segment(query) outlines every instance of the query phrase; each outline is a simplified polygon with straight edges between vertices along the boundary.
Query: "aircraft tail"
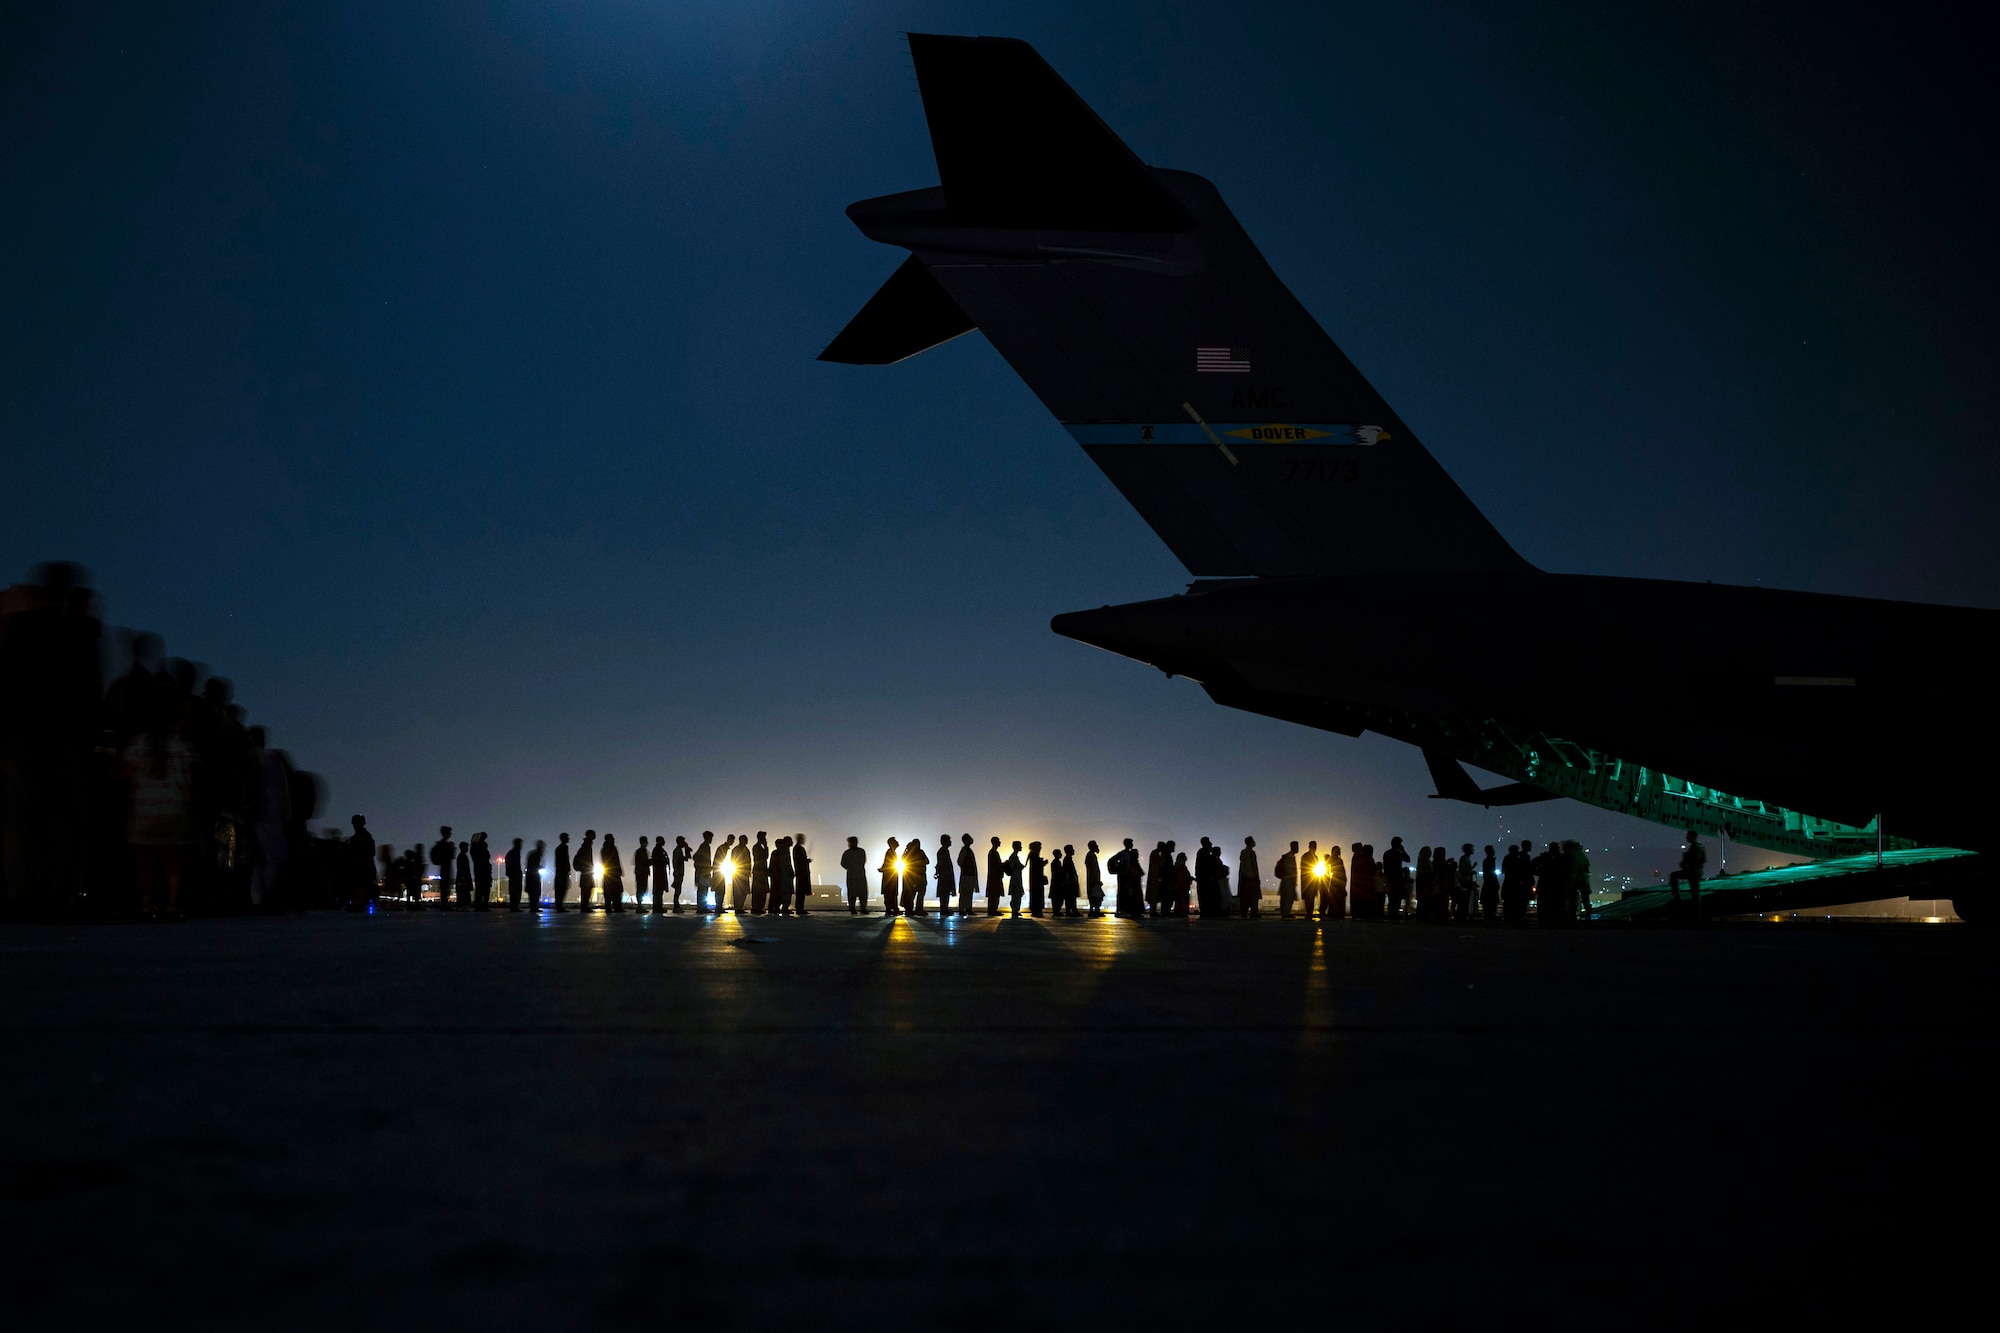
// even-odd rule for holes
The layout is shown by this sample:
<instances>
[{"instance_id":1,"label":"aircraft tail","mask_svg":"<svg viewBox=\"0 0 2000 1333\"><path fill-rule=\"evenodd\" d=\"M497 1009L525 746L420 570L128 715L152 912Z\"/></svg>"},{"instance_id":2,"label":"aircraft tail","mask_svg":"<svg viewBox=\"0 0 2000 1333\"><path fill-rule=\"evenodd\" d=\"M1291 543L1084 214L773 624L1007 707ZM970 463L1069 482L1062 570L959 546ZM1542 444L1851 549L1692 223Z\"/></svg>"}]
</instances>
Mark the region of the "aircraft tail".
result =
<instances>
[{"instance_id":1,"label":"aircraft tail","mask_svg":"<svg viewBox=\"0 0 2000 1333\"><path fill-rule=\"evenodd\" d=\"M907 356L977 326L1187 567L1197 577L1522 570L1529 569L1273 273L1208 180L1144 165L1028 44L1012 39L909 36L942 186L859 202L847 214L868 237L909 249L912 256L821 356L825 360L875 365Z\"/></svg>"}]
</instances>

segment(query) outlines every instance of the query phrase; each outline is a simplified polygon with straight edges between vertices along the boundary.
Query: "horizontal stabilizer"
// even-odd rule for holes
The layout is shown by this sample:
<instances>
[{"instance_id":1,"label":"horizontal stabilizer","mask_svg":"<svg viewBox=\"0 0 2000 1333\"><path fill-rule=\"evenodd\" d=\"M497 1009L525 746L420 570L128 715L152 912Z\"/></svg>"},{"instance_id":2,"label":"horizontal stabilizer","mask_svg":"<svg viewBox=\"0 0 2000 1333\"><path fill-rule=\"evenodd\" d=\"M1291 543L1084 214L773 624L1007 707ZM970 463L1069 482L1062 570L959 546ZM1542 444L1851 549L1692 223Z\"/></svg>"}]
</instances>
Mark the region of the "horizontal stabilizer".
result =
<instances>
[{"instance_id":1,"label":"horizontal stabilizer","mask_svg":"<svg viewBox=\"0 0 2000 1333\"><path fill-rule=\"evenodd\" d=\"M962 225L1137 232L1173 232L1191 229L1195 220L1150 175L1139 159L1028 43L1014 39L910 34L909 39L946 203L954 221Z\"/></svg>"},{"instance_id":2,"label":"horizontal stabilizer","mask_svg":"<svg viewBox=\"0 0 2000 1333\"><path fill-rule=\"evenodd\" d=\"M884 365L897 362L966 333L976 326L915 256L906 260L817 358L822 361L858 365Z\"/></svg>"},{"instance_id":3,"label":"horizontal stabilizer","mask_svg":"<svg viewBox=\"0 0 2000 1333\"><path fill-rule=\"evenodd\" d=\"M1490 789L1481 789L1456 759L1427 748L1422 753L1438 791L1430 798L1455 800L1484 807L1511 806L1558 799L1558 795L1525 783L1513 783Z\"/></svg>"}]
</instances>

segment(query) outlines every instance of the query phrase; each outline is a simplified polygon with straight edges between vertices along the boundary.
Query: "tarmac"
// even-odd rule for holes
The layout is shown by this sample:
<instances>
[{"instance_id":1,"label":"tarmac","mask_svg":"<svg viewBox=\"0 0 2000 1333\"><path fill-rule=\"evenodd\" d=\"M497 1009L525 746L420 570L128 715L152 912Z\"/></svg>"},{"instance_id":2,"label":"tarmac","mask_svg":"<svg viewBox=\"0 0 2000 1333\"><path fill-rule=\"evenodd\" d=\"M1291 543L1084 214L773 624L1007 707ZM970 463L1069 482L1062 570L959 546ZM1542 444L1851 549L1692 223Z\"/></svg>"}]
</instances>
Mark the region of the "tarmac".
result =
<instances>
[{"instance_id":1,"label":"tarmac","mask_svg":"<svg viewBox=\"0 0 2000 1333\"><path fill-rule=\"evenodd\" d=\"M895 920L508 915L505 911L234 918L170 925L0 925L0 1207L5 1325L26 1328L1123 1327L1364 1326L1849 1321L1864 1314L1933 1326L1983 1292L1991 1231L1995 949L1991 934L1962 926L1601 927L1569 931L1290 921Z\"/></svg>"}]
</instances>

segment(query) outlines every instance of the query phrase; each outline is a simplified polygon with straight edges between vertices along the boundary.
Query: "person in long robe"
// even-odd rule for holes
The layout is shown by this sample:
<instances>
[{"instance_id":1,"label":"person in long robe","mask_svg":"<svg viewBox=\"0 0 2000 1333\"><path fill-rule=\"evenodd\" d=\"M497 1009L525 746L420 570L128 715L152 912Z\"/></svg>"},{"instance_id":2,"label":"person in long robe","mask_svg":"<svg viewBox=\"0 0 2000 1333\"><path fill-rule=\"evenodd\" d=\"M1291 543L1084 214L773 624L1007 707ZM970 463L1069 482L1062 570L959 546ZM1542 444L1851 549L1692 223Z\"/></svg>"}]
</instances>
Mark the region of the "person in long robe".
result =
<instances>
[{"instance_id":1,"label":"person in long robe","mask_svg":"<svg viewBox=\"0 0 2000 1333\"><path fill-rule=\"evenodd\" d=\"M539 910L541 904L543 868L547 859L546 840L538 839L527 855L525 872L526 884L526 900L529 911Z\"/></svg>"},{"instance_id":2,"label":"person in long robe","mask_svg":"<svg viewBox=\"0 0 2000 1333\"><path fill-rule=\"evenodd\" d=\"M1211 920L1220 915L1218 904L1220 855L1208 837L1202 837L1194 859L1193 870L1195 877L1197 906L1201 916Z\"/></svg>"},{"instance_id":3,"label":"person in long robe","mask_svg":"<svg viewBox=\"0 0 2000 1333\"><path fill-rule=\"evenodd\" d=\"M1328 876L1322 892L1321 906L1322 916L1328 919L1341 919L1347 914L1349 874L1338 844L1333 842L1329 847L1328 864Z\"/></svg>"},{"instance_id":4,"label":"person in long robe","mask_svg":"<svg viewBox=\"0 0 2000 1333\"><path fill-rule=\"evenodd\" d=\"M1309 840L1299 862L1299 892L1304 916L1310 918L1316 916L1316 905L1320 889L1324 882L1324 870L1316 840Z\"/></svg>"},{"instance_id":5,"label":"person in long robe","mask_svg":"<svg viewBox=\"0 0 2000 1333\"><path fill-rule=\"evenodd\" d=\"M1081 879L1076 862L1076 854L1073 845L1065 844L1062 849L1062 891L1061 914L1071 917L1081 916L1078 904L1081 896Z\"/></svg>"},{"instance_id":6,"label":"person in long robe","mask_svg":"<svg viewBox=\"0 0 2000 1333\"><path fill-rule=\"evenodd\" d=\"M841 853L840 864L844 874L847 909L851 915L865 915L867 911L868 881L867 855L855 836L848 836L847 846Z\"/></svg>"},{"instance_id":7,"label":"person in long robe","mask_svg":"<svg viewBox=\"0 0 2000 1333\"><path fill-rule=\"evenodd\" d=\"M804 833L795 833L792 838L791 852L794 905L795 914L800 916L809 915L808 902L812 891L811 858L807 851Z\"/></svg>"},{"instance_id":8,"label":"person in long robe","mask_svg":"<svg viewBox=\"0 0 2000 1333\"><path fill-rule=\"evenodd\" d=\"M898 854L899 840L892 837L888 839L883 860L879 869L880 877L880 889L884 902L884 915L890 917L897 916L901 899L903 864Z\"/></svg>"},{"instance_id":9,"label":"person in long robe","mask_svg":"<svg viewBox=\"0 0 2000 1333\"><path fill-rule=\"evenodd\" d=\"M1012 843L1011 854L1003 864L1002 868L1007 884L1012 917L1020 918L1023 895L1022 877L1024 868L1021 854L1022 844L1018 839Z\"/></svg>"},{"instance_id":10,"label":"person in long robe","mask_svg":"<svg viewBox=\"0 0 2000 1333\"><path fill-rule=\"evenodd\" d=\"M552 893L554 912L561 913L566 911L566 901L570 890L573 870L572 851L570 844L570 836L566 831L559 835L557 846L553 851L552 874L553 878Z\"/></svg>"},{"instance_id":11,"label":"person in long robe","mask_svg":"<svg viewBox=\"0 0 2000 1333\"><path fill-rule=\"evenodd\" d=\"M990 838L990 844L986 859L986 889L989 916L1000 916L1000 902L1003 890L1004 870L1001 854L1001 839L997 836Z\"/></svg>"},{"instance_id":12,"label":"person in long robe","mask_svg":"<svg viewBox=\"0 0 2000 1333\"><path fill-rule=\"evenodd\" d=\"M959 902L959 914L961 918L970 918L973 912L973 902L979 888L977 859L972 842L972 835L964 832L957 855Z\"/></svg>"},{"instance_id":13,"label":"person in long robe","mask_svg":"<svg viewBox=\"0 0 2000 1333\"><path fill-rule=\"evenodd\" d=\"M650 870L653 887L653 914L664 914L669 872L670 860L663 835L656 835L649 859Z\"/></svg>"},{"instance_id":14,"label":"person in long robe","mask_svg":"<svg viewBox=\"0 0 2000 1333\"><path fill-rule=\"evenodd\" d=\"M1190 906L1190 897L1194 884L1194 877L1188 865L1186 853L1176 853L1172 868L1172 915L1179 917L1188 917Z\"/></svg>"},{"instance_id":15,"label":"person in long robe","mask_svg":"<svg viewBox=\"0 0 2000 1333\"><path fill-rule=\"evenodd\" d=\"M791 837L781 835L770 849L767 862L768 892L765 907L767 914L789 915L792 896L793 871L791 853Z\"/></svg>"},{"instance_id":16,"label":"person in long robe","mask_svg":"<svg viewBox=\"0 0 2000 1333\"><path fill-rule=\"evenodd\" d=\"M748 905L751 877L750 873L751 845L748 835L738 833L737 838L737 871L732 883L731 911L739 915L745 914Z\"/></svg>"},{"instance_id":17,"label":"person in long robe","mask_svg":"<svg viewBox=\"0 0 2000 1333\"><path fill-rule=\"evenodd\" d=\"M1119 917L1142 917L1145 911L1143 888L1144 872L1132 838L1124 838L1121 850L1113 855L1106 867L1113 877L1117 886L1113 910Z\"/></svg>"},{"instance_id":18,"label":"person in long robe","mask_svg":"<svg viewBox=\"0 0 2000 1333\"><path fill-rule=\"evenodd\" d=\"M1148 913L1163 916L1167 914L1170 893L1168 881L1170 877L1171 864L1166 855L1166 844L1161 840L1148 855L1144 880L1145 907Z\"/></svg>"},{"instance_id":19,"label":"person in long robe","mask_svg":"<svg viewBox=\"0 0 2000 1333\"><path fill-rule=\"evenodd\" d=\"M694 880L694 910L698 913L704 911L709 893L713 883L713 867L714 857L712 841L714 834L704 830L701 843L693 850L690 859Z\"/></svg>"},{"instance_id":20,"label":"person in long robe","mask_svg":"<svg viewBox=\"0 0 2000 1333\"><path fill-rule=\"evenodd\" d=\"M1104 882L1099 857L1099 844L1092 840L1087 843L1085 858L1085 889L1089 905L1089 915L1093 918L1101 917L1104 898Z\"/></svg>"},{"instance_id":21,"label":"person in long robe","mask_svg":"<svg viewBox=\"0 0 2000 1333\"><path fill-rule=\"evenodd\" d=\"M1255 917L1260 914L1261 890L1261 879L1254 836L1247 836L1239 855L1236 876L1237 913L1246 917Z\"/></svg>"},{"instance_id":22,"label":"person in long robe","mask_svg":"<svg viewBox=\"0 0 2000 1333\"><path fill-rule=\"evenodd\" d=\"M604 910L609 913L622 913L624 909L624 866L613 835L605 833L599 854L603 883Z\"/></svg>"},{"instance_id":23,"label":"person in long robe","mask_svg":"<svg viewBox=\"0 0 2000 1333\"><path fill-rule=\"evenodd\" d=\"M1042 844L1038 841L1031 841L1028 848L1029 898L1031 916L1039 918L1043 915L1044 903L1048 884L1047 875L1047 860L1042 854Z\"/></svg>"},{"instance_id":24,"label":"person in long robe","mask_svg":"<svg viewBox=\"0 0 2000 1333\"><path fill-rule=\"evenodd\" d=\"M928 916L924 901L928 890L930 859L924 849L920 838L912 838L904 846L906 870L903 886L903 908L905 915Z\"/></svg>"},{"instance_id":25,"label":"person in long robe","mask_svg":"<svg viewBox=\"0 0 2000 1333\"><path fill-rule=\"evenodd\" d=\"M769 863L770 851L766 832L759 830L750 851L749 909L752 915L761 915L766 911L771 885L771 880Z\"/></svg>"},{"instance_id":26,"label":"person in long robe","mask_svg":"<svg viewBox=\"0 0 2000 1333\"><path fill-rule=\"evenodd\" d=\"M651 863L647 840L642 836L638 841L632 859L633 901L635 911L643 912L651 876Z\"/></svg>"},{"instance_id":27,"label":"person in long robe","mask_svg":"<svg viewBox=\"0 0 2000 1333\"><path fill-rule=\"evenodd\" d=\"M460 909L469 909L472 880L472 861L469 842L463 841L458 843L456 857L456 874L454 884L454 898L455 906Z\"/></svg>"},{"instance_id":28,"label":"person in long robe","mask_svg":"<svg viewBox=\"0 0 2000 1333\"><path fill-rule=\"evenodd\" d=\"M1299 843L1294 839L1289 845L1289 849L1279 857L1274 869L1278 884L1278 899L1281 918L1289 918L1298 895L1299 865Z\"/></svg>"},{"instance_id":29,"label":"person in long robe","mask_svg":"<svg viewBox=\"0 0 2000 1333\"><path fill-rule=\"evenodd\" d=\"M718 916L727 908L733 884L743 874L739 863L742 858L737 854L735 835L725 835L723 843L716 849L712 859L711 880L714 897L714 914Z\"/></svg>"},{"instance_id":30,"label":"person in long robe","mask_svg":"<svg viewBox=\"0 0 2000 1333\"><path fill-rule=\"evenodd\" d=\"M941 835L939 847L932 864L939 902L939 914L941 918L948 918L952 915L956 893L956 870L953 855L953 843L949 834Z\"/></svg>"},{"instance_id":31,"label":"person in long robe","mask_svg":"<svg viewBox=\"0 0 2000 1333\"><path fill-rule=\"evenodd\" d=\"M684 835L676 835L676 842L671 854L673 898L672 909L677 914L681 908L681 895L688 870L694 859L694 850L688 843Z\"/></svg>"},{"instance_id":32,"label":"person in long robe","mask_svg":"<svg viewBox=\"0 0 2000 1333\"><path fill-rule=\"evenodd\" d=\"M591 911L593 891L597 885L597 857L595 845L596 833L591 829L587 829L574 860L579 894L579 911Z\"/></svg>"}]
</instances>

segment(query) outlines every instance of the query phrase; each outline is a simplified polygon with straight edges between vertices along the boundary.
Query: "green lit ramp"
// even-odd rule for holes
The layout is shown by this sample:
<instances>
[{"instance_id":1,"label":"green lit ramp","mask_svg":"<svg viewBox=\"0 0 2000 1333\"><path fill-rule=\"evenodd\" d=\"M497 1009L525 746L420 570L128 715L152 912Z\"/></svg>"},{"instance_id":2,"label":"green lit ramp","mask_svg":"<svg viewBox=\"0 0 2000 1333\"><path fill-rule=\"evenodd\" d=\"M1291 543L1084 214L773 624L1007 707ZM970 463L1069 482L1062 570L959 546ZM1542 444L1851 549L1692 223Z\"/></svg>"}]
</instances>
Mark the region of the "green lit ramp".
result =
<instances>
[{"instance_id":1,"label":"green lit ramp","mask_svg":"<svg viewBox=\"0 0 2000 1333\"><path fill-rule=\"evenodd\" d=\"M1965 894L1988 870L1978 854L1958 849L1933 847L1890 850L1881 855L1854 855L1710 880L1702 884L1701 913L1704 918L1786 911L1891 898L1954 899ZM1592 910L1593 921L1657 921L1692 914L1684 891L1678 907L1668 887L1628 891L1621 899Z\"/></svg>"}]
</instances>

